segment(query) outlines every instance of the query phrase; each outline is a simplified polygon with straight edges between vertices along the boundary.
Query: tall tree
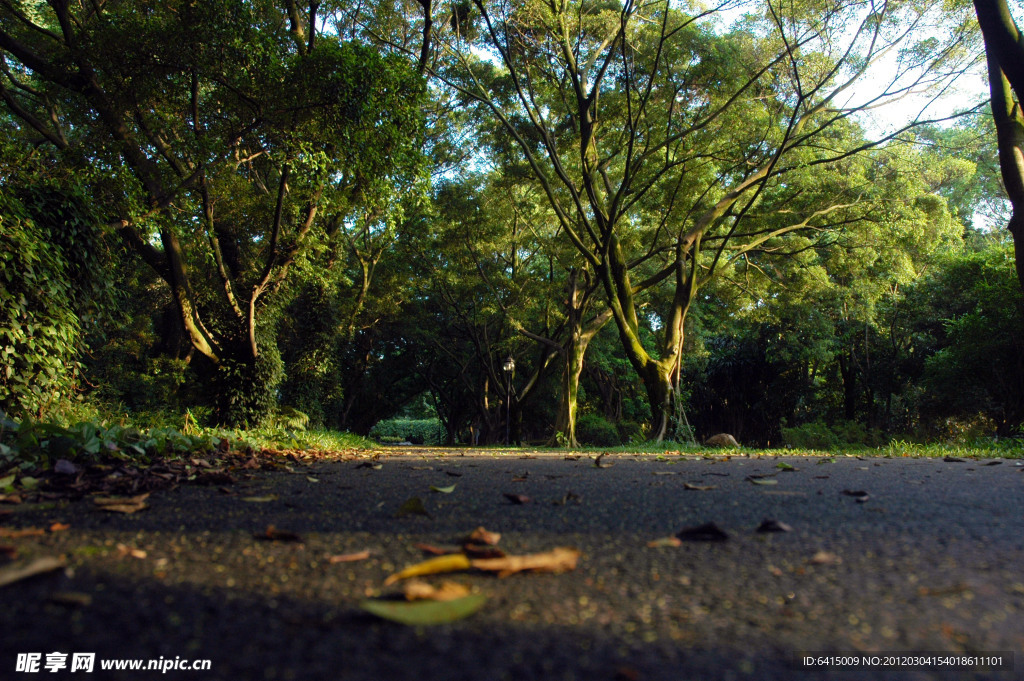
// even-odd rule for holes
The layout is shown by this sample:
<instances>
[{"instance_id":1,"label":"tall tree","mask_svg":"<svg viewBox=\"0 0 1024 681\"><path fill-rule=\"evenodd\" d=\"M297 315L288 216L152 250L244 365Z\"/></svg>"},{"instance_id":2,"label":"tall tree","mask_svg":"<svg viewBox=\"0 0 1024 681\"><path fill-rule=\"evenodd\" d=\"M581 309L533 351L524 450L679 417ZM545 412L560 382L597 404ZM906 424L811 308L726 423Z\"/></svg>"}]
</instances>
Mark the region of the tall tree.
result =
<instances>
[{"instance_id":1,"label":"tall tree","mask_svg":"<svg viewBox=\"0 0 1024 681\"><path fill-rule=\"evenodd\" d=\"M721 268L786 235L848 222L861 198L850 193L799 195L787 188L787 176L813 167L836 168L881 140L866 140L849 121L858 112L943 82L962 67L958 51L965 34L959 25L944 26L938 5L893 3L867 7L857 3L786 6L770 3L751 5L752 13L731 31L707 20L717 9L687 11L668 2L597 4L554 0L508 3L474 0L473 7L455 5L448 33L434 35L445 56L433 68L433 74L501 122L507 138L496 143L517 148L550 203L562 234L578 251L600 281L627 357L646 386L656 439L669 434L687 315L700 290ZM888 57L897 55L895 70L873 94L855 96L854 86ZM652 318L661 333L655 348L644 344L641 315ZM668 289L660 308L640 310L658 287Z\"/></svg>"},{"instance_id":2,"label":"tall tree","mask_svg":"<svg viewBox=\"0 0 1024 681\"><path fill-rule=\"evenodd\" d=\"M195 350L216 367L220 420L232 422L258 420L274 401L274 386L281 374L270 322L289 271L314 242L347 226L352 209L401 190L415 177L420 146L422 80L410 61L320 33L316 27L317 2L303 9L294 2L228 0L151 2L126 1L78 4L58 0L48 3L0 2L1 97L17 120L67 157L92 167L95 177L114 176L96 195L118 233L171 288L180 323Z\"/></svg>"},{"instance_id":3,"label":"tall tree","mask_svg":"<svg viewBox=\"0 0 1024 681\"><path fill-rule=\"evenodd\" d=\"M1024 113L1021 108L1024 91L1024 37L1020 32L1005 0L974 0L974 6L985 42L992 112L996 127L1000 163L1005 189L1012 207L1012 213L1008 227L1014 239L1017 272L1019 281L1024 289Z\"/></svg>"}]
</instances>

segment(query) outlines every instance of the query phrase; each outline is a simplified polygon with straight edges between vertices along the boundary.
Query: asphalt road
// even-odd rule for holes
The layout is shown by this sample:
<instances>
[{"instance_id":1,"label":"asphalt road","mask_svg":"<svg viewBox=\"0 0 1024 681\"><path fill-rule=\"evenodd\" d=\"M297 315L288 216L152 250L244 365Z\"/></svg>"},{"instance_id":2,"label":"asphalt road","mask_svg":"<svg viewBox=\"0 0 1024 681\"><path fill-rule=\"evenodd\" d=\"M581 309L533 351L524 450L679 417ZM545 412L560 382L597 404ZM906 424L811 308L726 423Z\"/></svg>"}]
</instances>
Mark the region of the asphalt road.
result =
<instances>
[{"instance_id":1,"label":"asphalt road","mask_svg":"<svg viewBox=\"0 0 1024 681\"><path fill-rule=\"evenodd\" d=\"M946 461L933 459L775 458L620 455L568 459L562 454L410 450L385 451L378 460L354 459L297 464L289 471L258 472L227 487L188 485L151 494L147 509L131 514L103 512L89 498L40 510L12 507L0 519L6 530L70 525L39 536L0 538L23 559L64 555L68 567L0 588L0 678L441 680L860 679L1024 679L1024 468L1018 461ZM416 544L453 545L478 525L503 534L500 545L509 554L529 554L563 546L582 551L576 571L560 574L517 574L504 578L473 571L428 578L433 583L452 579L488 597L483 610L456 623L416 628L379 620L359 609L361 599L396 591L382 586L387 575L426 558ZM210 660L210 670L102 671L101 660ZM647 543L711 521L729 538L652 547ZM44 671L47 653L96 653L94 672ZM954 654L1012 657L1013 670L941 667ZM844 655L861 663L851 668L800 665L798 651ZM929 664L915 668L870 664L887 653L926 658ZM17 672L19 654L41 653L40 672ZM765 518L786 523L791 532L756 532ZM398 513L411 497L419 497L428 515ZM368 550L369 559L332 563L330 557ZM271 526L293 541L258 540ZM521 504L505 495L529 497Z\"/></svg>"}]
</instances>

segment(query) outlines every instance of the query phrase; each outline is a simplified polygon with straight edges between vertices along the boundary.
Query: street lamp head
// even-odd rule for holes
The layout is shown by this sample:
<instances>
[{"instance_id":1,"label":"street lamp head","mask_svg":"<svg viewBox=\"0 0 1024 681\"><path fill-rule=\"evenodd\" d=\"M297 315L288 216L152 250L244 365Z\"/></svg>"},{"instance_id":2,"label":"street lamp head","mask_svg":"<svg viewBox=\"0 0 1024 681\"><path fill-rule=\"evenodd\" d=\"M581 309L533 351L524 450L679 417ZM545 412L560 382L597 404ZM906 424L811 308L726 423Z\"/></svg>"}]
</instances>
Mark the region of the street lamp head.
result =
<instances>
[{"instance_id":1,"label":"street lamp head","mask_svg":"<svg viewBox=\"0 0 1024 681\"><path fill-rule=\"evenodd\" d=\"M503 367L505 372L509 374L513 373L515 369L515 361L510 355L505 361Z\"/></svg>"}]
</instances>

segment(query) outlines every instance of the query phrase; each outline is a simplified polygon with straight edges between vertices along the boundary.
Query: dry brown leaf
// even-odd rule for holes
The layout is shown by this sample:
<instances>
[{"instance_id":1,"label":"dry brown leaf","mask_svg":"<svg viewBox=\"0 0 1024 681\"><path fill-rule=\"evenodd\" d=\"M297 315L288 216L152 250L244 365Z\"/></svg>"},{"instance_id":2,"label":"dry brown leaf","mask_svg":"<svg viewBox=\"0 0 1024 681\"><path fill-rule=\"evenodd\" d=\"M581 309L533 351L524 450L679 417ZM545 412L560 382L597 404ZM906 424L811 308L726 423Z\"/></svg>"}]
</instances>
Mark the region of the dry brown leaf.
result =
<instances>
[{"instance_id":1,"label":"dry brown leaf","mask_svg":"<svg viewBox=\"0 0 1024 681\"><path fill-rule=\"evenodd\" d=\"M68 530L71 526L68 524L58 522L54 522L48 529L50 533Z\"/></svg>"},{"instance_id":2,"label":"dry brown leaf","mask_svg":"<svg viewBox=\"0 0 1024 681\"><path fill-rule=\"evenodd\" d=\"M682 541L677 537L672 536L668 537L664 537L647 542L647 547L651 548L670 547L678 547L682 545Z\"/></svg>"},{"instance_id":3,"label":"dry brown leaf","mask_svg":"<svg viewBox=\"0 0 1024 681\"><path fill-rule=\"evenodd\" d=\"M371 554L370 550L367 549L359 552L330 556L328 560L331 564L354 562L362 561L369 558Z\"/></svg>"},{"instance_id":4,"label":"dry brown leaf","mask_svg":"<svg viewBox=\"0 0 1024 681\"><path fill-rule=\"evenodd\" d=\"M530 497L521 494L505 493L504 492L504 496L511 502L516 505L521 505L529 503L531 501Z\"/></svg>"},{"instance_id":5,"label":"dry brown leaf","mask_svg":"<svg viewBox=\"0 0 1024 681\"><path fill-rule=\"evenodd\" d=\"M18 504L22 503L23 499L20 495L16 494L0 494L0 503L14 504Z\"/></svg>"},{"instance_id":6,"label":"dry brown leaf","mask_svg":"<svg viewBox=\"0 0 1024 681\"><path fill-rule=\"evenodd\" d=\"M101 510L129 514L134 513L147 507L144 501L148 498L149 492L131 497L94 497L93 501Z\"/></svg>"},{"instance_id":7,"label":"dry brown leaf","mask_svg":"<svg viewBox=\"0 0 1024 681\"><path fill-rule=\"evenodd\" d=\"M42 529L33 527L20 529L6 528L0 527L0 538L18 538L36 536L43 536L47 533Z\"/></svg>"},{"instance_id":8,"label":"dry brown leaf","mask_svg":"<svg viewBox=\"0 0 1024 681\"><path fill-rule=\"evenodd\" d=\"M505 577L521 571L529 571L559 573L575 570L581 552L575 549L563 547L559 547L547 552L517 556L507 556L500 558L471 560L471 564L473 568L485 571L497 572L499 577Z\"/></svg>"},{"instance_id":9,"label":"dry brown leaf","mask_svg":"<svg viewBox=\"0 0 1024 681\"><path fill-rule=\"evenodd\" d=\"M120 557L128 557L128 556L139 559L145 559L148 553L144 550L132 547L119 543L117 546L118 553Z\"/></svg>"},{"instance_id":10,"label":"dry brown leaf","mask_svg":"<svg viewBox=\"0 0 1024 681\"><path fill-rule=\"evenodd\" d=\"M410 580L403 587L403 593L407 601L425 600L442 601L449 601L465 597L470 595L470 589L465 585L450 581L445 581L436 587L426 582L418 580Z\"/></svg>"},{"instance_id":11,"label":"dry brown leaf","mask_svg":"<svg viewBox=\"0 0 1024 681\"><path fill-rule=\"evenodd\" d=\"M471 558L476 558L480 559L487 558L500 558L506 555L504 551L496 546L480 544L467 544L463 546L462 551Z\"/></svg>"},{"instance_id":12,"label":"dry brown leaf","mask_svg":"<svg viewBox=\"0 0 1024 681\"><path fill-rule=\"evenodd\" d=\"M473 532L469 534L465 540L465 543L477 543L491 545L498 545L502 534L488 531L482 526L478 526Z\"/></svg>"},{"instance_id":13,"label":"dry brown leaf","mask_svg":"<svg viewBox=\"0 0 1024 681\"><path fill-rule=\"evenodd\" d=\"M391 575L385 580L384 585L388 586L404 579L432 574L451 572L469 569L471 565L470 559L465 555L460 553L436 557L407 567L398 573Z\"/></svg>"},{"instance_id":14,"label":"dry brown leaf","mask_svg":"<svg viewBox=\"0 0 1024 681\"><path fill-rule=\"evenodd\" d=\"M836 554L824 551L818 551L812 558L808 560L808 564L817 565L839 565L843 560Z\"/></svg>"},{"instance_id":15,"label":"dry brown leaf","mask_svg":"<svg viewBox=\"0 0 1024 681\"><path fill-rule=\"evenodd\" d=\"M262 533L255 533L254 538L262 540L288 542L302 542L302 538L297 534L290 531L277 529L274 525L268 525L267 529Z\"/></svg>"},{"instance_id":16,"label":"dry brown leaf","mask_svg":"<svg viewBox=\"0 0 1024 681\"><path fill-rule=\"evenodd\" d=\"M63 558L44 556L28 561L12 563L0 568L0 588L30 577L65 567L65 562Z\"/></svg>"}]
</instances>

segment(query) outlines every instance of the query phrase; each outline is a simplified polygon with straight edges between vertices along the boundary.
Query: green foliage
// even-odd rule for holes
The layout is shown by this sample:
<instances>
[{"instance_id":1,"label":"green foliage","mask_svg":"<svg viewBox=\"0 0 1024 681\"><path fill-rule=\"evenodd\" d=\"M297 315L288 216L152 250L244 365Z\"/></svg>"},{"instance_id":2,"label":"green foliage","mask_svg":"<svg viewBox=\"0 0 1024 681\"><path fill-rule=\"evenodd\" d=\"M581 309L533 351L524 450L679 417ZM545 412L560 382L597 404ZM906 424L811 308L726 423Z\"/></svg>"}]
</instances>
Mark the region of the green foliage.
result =
<instances>
[{"instance_id":1,"label":"green foliage","mask_svg":"<svg viewBox=\"0 0 1024 681\"><path fill-rule=\"evenodd\" d=\"M792 428L782 427L781 432L786 445L799 449L825 450L834 449L844 449L852 447L880 447L886 442L881 430L867 428L864 424L854 421L843 421L830 425L820 420L803 424Z\"/></svg>"},{"instance_id":2,"label":"green foliage","mask_svg":"<svg viewBox=\"0 0 1024 681\"><path fill-rule=\"evenodd\" d=\"M370 436L382 442L389 443L406 441L418 445L439 445L445 432L443 427L438 419L391 419L378 422L370 432Z\"/></svg>"},{"instance_id":3,"label":"green foliage","mask_svg":"<svg viewBox=\"0 0 1024 681\"><path fill-rule=\"evenodd\" d=\"M52 409L62 400L71 399L78 380L84 333L97 323L97 316L109 306L108 277L105 260L98 248L101 240L97 218L88 207L85 198L79 191L50 187L24 188L17 197L8 189L0 189L0 407L15 416L40 415Z\"/></svg>"},{"instance_id":4,"label":"green foliage","mask_svg":"<svg viewBox=\"0 0 1024 681\"><path fill-rule=\"evenodd\" d=\"M211 450L220 444L221 438L214 435L188 435L174 428L155 428L144 430L119 425L105 426L92 422L81 422L68 426L25 418L20 424L5 420L0 428L0 469L18 466L25 468L50 468L57 459L85 462L117 459L146 462L151 457L161 455L180 455L188 453L200 453Z\"/></svg>"},{"instance_id":5,"label":"green foliage","mask_svg":"<svg viewBox=\"0 0 1024 681\"><path fill-rule=\"evenodd\" d=\"M218 400L215 406L214 418L220 424L248 426L257 426L272 414L277 404L277 389L284 375L283 363L275 345L267 342L263 347L263 352L254 359L246 358L242 359L224 358L218 366L215 381Z\"/></svg>"},{"instance_id":6,"label":"green foliage","mask_svg":"<svg viewBox=\"0 0 1024 681\"><path fill-rule=\"evenodd\" d=\"M611 447L623 444L624 440L616 425L599 414L589 413L580 416L577 423L577 438L581 444L602 447Z\"/></svg>"},{"instance_id":7,"label":"green foliage","mask_svg":"<svg viewBox=\"0 0 1024 681\"><path fill-rule=\"evenodd\" d=\"M937 339L940 347L925 361L923 409L941 422L953 417L959 422L978 422L980 414L988 415L1003 436L1012 432L1024 422L1024 302L1009 245L997 245L981 251L950 259L924 286L934 309L944 313L945 324Z\"/></svg>"}]
</instances>

